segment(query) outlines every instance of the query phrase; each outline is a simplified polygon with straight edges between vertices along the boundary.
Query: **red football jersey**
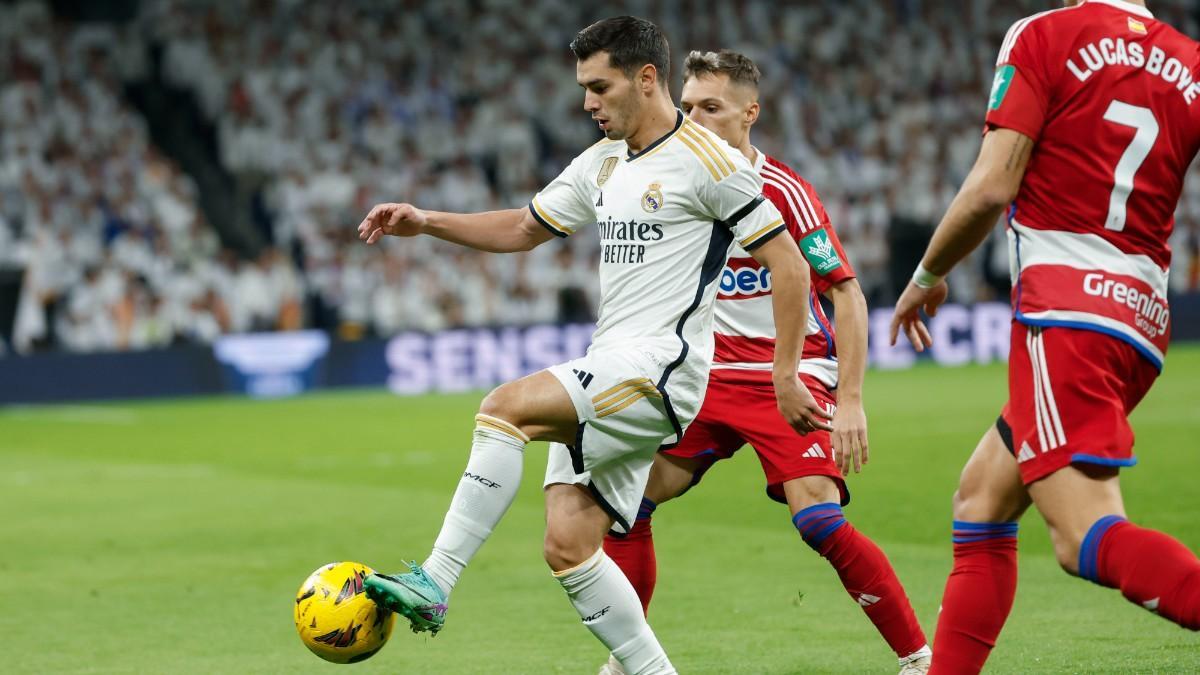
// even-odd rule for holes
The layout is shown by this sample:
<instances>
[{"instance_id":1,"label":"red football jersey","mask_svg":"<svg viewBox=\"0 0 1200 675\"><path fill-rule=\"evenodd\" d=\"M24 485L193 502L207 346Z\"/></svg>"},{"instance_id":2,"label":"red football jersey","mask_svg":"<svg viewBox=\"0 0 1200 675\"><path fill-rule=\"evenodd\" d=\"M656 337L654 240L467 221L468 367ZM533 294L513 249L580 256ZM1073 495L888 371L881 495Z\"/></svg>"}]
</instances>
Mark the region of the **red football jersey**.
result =
<instances>
[{"instance_id":1,"label":"red football jersey","mask_svg":"<svg viewBox=\"0 0 1200 675\"><path fill-rule=\"evenodd\" d=\"M797 242L810 267L811 279L808 326L799 371L812 376L831 388L837 386L837 366L833 327L822 308L819 296L833 285L856 276L815 190L786 164L759 151L754 166L764 180L763 194L780 210L790 234ZM728 382L770 383L776 334L773 316L770 273L736 243L720 279L714 317L715 349L711 378Z\"/></svg>"},{"instance_id":2,"label":"red football jersey","mask_svg":"<svg viewBox=\"0 0 1200 675\"><path fill-rule=\"evenodd\" d=\"M1088 0L1076 6L1036 14L1015 23L1002 43L986 119L988 128L1006 127L1031 137L1036 143L1008 222L1014 277L1013 301L1017 319L1031 325L1059 325L1098 330L1126 340L1160 368L1170 331L1166 294L1170 250L1168 244L1185 173L1200 145L1200 47L1140 6L1121 0Z\"/></svg>"}]
</instances>

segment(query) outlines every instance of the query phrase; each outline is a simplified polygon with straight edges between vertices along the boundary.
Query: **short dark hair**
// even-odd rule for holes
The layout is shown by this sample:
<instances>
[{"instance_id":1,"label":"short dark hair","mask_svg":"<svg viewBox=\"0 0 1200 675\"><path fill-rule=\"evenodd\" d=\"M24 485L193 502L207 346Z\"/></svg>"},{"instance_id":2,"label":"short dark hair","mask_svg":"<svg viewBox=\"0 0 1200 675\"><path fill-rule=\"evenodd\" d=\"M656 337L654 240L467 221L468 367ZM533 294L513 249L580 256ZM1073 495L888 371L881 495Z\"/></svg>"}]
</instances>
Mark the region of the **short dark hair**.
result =
<instances>
[{"instance_id":1,"label":"short dark hair","mask_svg":"<svg viewBox=\"0 0 1200 675\"><path fill-rule=\"evenodd\" d=\"M647 20L631 16L618 16L598 21L578 32L570 44L570 48L580 62L601 51L608 53L610 66L622 70L627 77L632 78L635 72L647 64L655 66L660 86L665 88L669 82L670 54L668 40L658 26Z\"/></svg>"},{"instance_id":2,"label":"short dark hair","mask_svg":"<svg viewBox=\"0 0 1200 675\"><path fill-rule=\"evenodd\" d=\"M726 75L731 82L752 87L756 91L762 73L752 59L740 53L724 49L717 52L703 52L696 50L689 53L684 64L684 81L702 75Z\"/></svg>"}]
</instances>

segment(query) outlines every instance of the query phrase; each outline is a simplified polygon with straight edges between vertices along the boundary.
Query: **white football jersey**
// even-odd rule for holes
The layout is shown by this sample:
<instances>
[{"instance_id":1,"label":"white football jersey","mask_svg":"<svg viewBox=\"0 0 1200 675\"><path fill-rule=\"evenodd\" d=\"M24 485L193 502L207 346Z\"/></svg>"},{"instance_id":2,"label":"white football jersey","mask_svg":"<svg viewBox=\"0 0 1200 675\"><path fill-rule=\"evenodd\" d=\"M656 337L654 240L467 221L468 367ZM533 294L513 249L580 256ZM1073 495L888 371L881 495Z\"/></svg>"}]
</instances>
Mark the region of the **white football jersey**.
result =
<instances>
[{"instance_id":1,"label":"white football jersey","mask_svg":"<svg viewBox=\"0 0 1200 675\"><path fill-rule=\"evenodd\" d=\"M669 415L690 421L699 409L714 348L712 322L718 279L735 240L749 252L787 229L777 208L762 196L763 180L743 156L719 137L679 114L673 131L636 153L630 153L626 142L602 140L581 154L553 181L533 198L530 208L535 218L556 236L565 237L586 226L596 225L602 246L600 268L601 304L591 349L639 349L663 360L663 373L656 386L667 394Z\"/></svg>"}]
</instances>

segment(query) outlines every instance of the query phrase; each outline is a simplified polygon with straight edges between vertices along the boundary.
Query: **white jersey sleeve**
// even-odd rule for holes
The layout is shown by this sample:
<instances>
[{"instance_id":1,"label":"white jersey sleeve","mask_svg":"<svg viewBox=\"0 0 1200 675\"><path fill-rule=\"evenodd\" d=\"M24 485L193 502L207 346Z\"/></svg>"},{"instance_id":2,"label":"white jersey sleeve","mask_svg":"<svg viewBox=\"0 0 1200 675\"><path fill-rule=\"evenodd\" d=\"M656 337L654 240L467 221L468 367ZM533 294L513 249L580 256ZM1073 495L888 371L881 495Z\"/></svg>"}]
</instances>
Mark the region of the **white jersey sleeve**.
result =
<instances>
[{"instance_id":1,"label":"white jersey sleeve","mask_svg":"<svg viewBox=\"0 0 1200 675\"><path fill-rule=\"evenodd\" d=\"M529 207L536 220L557 237L567 237L582 226L596 223L596 212L589 195L593 188L588 186L585 171L593 153L589 150L578 156L549 184L534 196Z\"/></svg>"},{"instance_id":2,"label":"white jersey sleeve","mask_svg":"<svg viewBox=\"0 0 1200 675\"><path fill-rule=\"evenodd\" d=\"M722 146L720 156L732 171L719 171L712 175L713 180L704 182L700 190L700 198L704 206L711 210L713 217L727 225L742 248L751 251L787 229L783 217L771 201L765 199L762 193L763 181L759 174L740 152L736 152L721 139L708 132L711 137L704 140Z\"/></svg>"}]
</instances>

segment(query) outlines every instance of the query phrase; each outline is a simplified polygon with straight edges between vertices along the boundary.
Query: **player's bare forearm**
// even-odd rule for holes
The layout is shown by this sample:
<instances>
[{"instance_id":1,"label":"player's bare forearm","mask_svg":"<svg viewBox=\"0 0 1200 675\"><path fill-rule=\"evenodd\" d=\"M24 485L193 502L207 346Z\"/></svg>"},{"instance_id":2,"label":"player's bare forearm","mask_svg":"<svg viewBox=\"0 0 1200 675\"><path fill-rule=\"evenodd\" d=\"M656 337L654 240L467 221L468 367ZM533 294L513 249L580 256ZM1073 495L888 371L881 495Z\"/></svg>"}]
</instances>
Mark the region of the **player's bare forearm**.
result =
<instances>
[{"instance_id":1,"label":"player's bare forearm","mask_svg":"<svg viewBox=\"0 0 1200 675\"><path fill-rule=\"evenodd\" d=\"M358 227L359 238L373 245L385 236L409 237L424 234L479 250L494 252L509 252L530 250L554 236L539 224L528 209L514 209L471 214L425 211L406 203L385 203L374 206Z\"/></svg>"},{"instance_id":2,"label":"player's bare forearm","mask_svg":"<svg viewBox=\"0 0 1200 675\"><path fill-rule=\"evenodd\" d=\"M844 475L852 471L859 472L869 459L867 424L862 395L867 355L867 304L857 279L846 279L832 286L827 293L833 304L837 323L836 342L838 361L837 409L833 418L831 439L835 461Z\"/></svg>"},{"instance_id":3,"label":"player's bare forearm","mask_svg":"<svg viewBox=\"0 0 1200 675\"><path fill-rule=\"evenodd\" d=\"M932 346L933 338L920 316L921 308L932 317L948 295L948 288L943 278L958 263L982 243L1005 209L1016 197L1034 146L1031 138L1013 130L1000 128L989 132L984 138L978 159L936 230L912 281L906 287L897 301L889 331L891 344L895 344L898 335L903 331L918 352Z\"/></svg>"},{"instance_id":4,"label":"player's bare forearm","mask_svg":"<svg viewBox=\"0 0 1200 675\"><path fill-rule=\"evenodd\" d=\"M868 349L867 328L868 314L866 301L857 279L844 280L832 286L826 294L832 302L837 323L835 342L838 359L838 397L839 405L846 403L861 403Z\"/></svg>"},{"instance_id":5,"label":"player's bare forearm","mask_svg":"<svg viewBox=\"0 0 1200 675\"><path fill-rule=\"evenodd\" d=\"M787 236L777 236L751 253L756 260L771 272L772 304L776 333L773 367L773 377L777 383L781 380L794 380L801 355L808 319L809 269L794 240Z\"/></svg>"},{"instance_id":6,"label":"player's bare forearm","mask_svg":"<svg viewBox=\"0 0 1200 675\"><path fill-rule=\"evenodd\" d=\"M832 430L827 421L831 416L800 382L797 372L808 321L809 268L791 236L777 236L752 252L756 260L771 272L772 302L776 335L773 362L773 379L777 405L785 420L802 434L819 429Z\"/></svg>"},{"instance_id":7,"label":"player's bare forearm","mask_svg":"<svg viewBox=\"0 0 1200 675\"><path fill-rule=\"evenodd\" d=\"M1016 131L1001 128L992 130L985 135L978 158L935 232L922 261L922 266L932 274L943 276L981 244L1004 211L1016 196L1034 145L1033 139Z\"/></svg>"},{"instance_id":8,"label":"player's bare forearm","mask_svg":"<svg viewBox=\"0 0 1200 675\"><path fill-rule=\"evenodd\" d=\"M506 252L527 251L551 239L553 235L534 219L527 208L514 209L470 214L460 214L444 212L426 212L428 219L422 233L447 241L479 250L491 252Z\"/></svg>"}]
</instances>

